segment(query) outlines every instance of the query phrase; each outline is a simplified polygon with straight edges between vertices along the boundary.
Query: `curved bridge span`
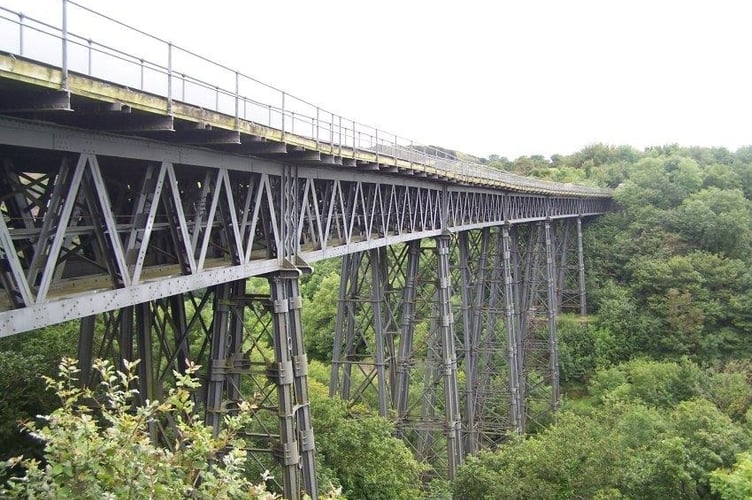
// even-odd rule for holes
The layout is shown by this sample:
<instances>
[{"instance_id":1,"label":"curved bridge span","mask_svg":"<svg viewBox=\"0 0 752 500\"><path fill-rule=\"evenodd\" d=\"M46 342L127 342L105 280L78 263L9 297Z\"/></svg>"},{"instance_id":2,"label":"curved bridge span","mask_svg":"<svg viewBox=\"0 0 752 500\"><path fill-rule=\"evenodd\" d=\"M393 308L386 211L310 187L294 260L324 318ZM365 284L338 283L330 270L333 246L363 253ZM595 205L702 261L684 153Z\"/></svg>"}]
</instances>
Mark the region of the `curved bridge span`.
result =
<instances>
[{"instance_id":1,"label":"curved bridge span","mask_svg":"<svg viewBox=\"0 0 752 500\"><path fill-rule=\"evenodd\" d=\"M279 488L290 499L305 492L316 498L314 427L308 401L308 382L299 279L319 260L342 257L337 304L313 304L334 316L330 395L367 405L395 421L396 431L430 467L431 475L451 478L467 453L499 445L509 433L520 433L556 408L559 401L556 318L564 310L586 313L583 220L611 210L610 191L542 181L506 173L344 118L68 0L64 0L61 25L46 24L0 7L0 280L0 338L74 319L80 322L79 353L83 383L94 383L91 358L140 359L138 387L142 399L158 400L173 373L193 361L203 364L203 387L196 395L215 431L241 399L256 399L259 427L248 430L260 468L278 467ZM113 29L135 32L138 40L156 44L150 59L70 30L72 11ZM188 75L202 64L207 65L217 84ZM268 287L261 293L247 285L248 277L265 277Z\"/></svg>"}]
</instances>

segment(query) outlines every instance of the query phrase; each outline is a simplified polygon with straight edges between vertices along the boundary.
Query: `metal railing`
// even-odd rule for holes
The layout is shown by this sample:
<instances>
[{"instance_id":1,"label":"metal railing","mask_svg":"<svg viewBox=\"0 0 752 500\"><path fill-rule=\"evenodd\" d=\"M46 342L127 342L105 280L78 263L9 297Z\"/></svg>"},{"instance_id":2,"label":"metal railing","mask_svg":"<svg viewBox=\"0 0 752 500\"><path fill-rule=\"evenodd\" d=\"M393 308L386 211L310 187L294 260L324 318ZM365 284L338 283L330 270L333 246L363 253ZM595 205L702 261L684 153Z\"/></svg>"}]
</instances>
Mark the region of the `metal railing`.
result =
<instances>
[{"instance_id":1,"label":"metal railing","mask_svg":"<svg viewBox=\"0 0 752 500\"><path fill-rule=\"evenodd\" d=\"M463 181L495 181L511 188L579 196L610 196L610 190L591 187L550 182L509 173L475 162L462 160L439 148L418 143L331 112L236 70L138 29L71 0L61 0L62 13L59 27L0 6L0 50L62 68L61 88L68 90L68 73L73 72L123 85L167 98L167 113L172 113L174 100L234 117L236 126L243 120L281 131L283 142L288 134L315 141L316 147L324 143L330 151L342 157L363 152L410 163L413 168L448 174ZM72 28L80 27L98 33L99 40L78 34ZM211 75L211 82L193 75Z\"/></svg>"}]
</instances>

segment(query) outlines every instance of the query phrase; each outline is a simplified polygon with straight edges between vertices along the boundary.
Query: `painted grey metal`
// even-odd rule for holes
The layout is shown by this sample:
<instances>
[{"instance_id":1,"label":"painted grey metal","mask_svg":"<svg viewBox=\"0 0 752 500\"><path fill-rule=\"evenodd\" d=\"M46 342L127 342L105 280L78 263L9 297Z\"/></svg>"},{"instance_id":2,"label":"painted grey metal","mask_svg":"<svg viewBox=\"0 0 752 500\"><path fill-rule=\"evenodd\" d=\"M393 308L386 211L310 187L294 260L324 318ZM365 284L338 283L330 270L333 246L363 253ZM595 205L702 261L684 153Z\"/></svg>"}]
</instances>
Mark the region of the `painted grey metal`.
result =
<instances>
[{"instance_id":1,"label":"painted grey metal","mask_svg":"<svg viewBox=\"0 0 752 500\"><path fill-rule=\"evenodd\" d=\"M380 416L386 417L389 408L386 367L386 332L383 317L382 306L384 302L384 296L385 276L380 273L380 257L378 249L373 249L369 251L369 256L371 275L371 300L375 354L374 359L378 398L378 408Z\"/></svg>"},{"instance_id":2,"label":"painted grey metal","mask_svg":"<svg viewBox=\"0 0 752 500\"><path fill-rule=\"evenodd\" d=\"M582 222L582 218L581 216L577 218L577 241L579 290L580 294L580 314L584 317L587 313L587 300L585 275L584 254L583 239Z\"/></svg>"},{"instance_id":3,"label":"painted grey metal","mask_svg":"<svg viewBox=\"0 0 752 500\"><path fill-rule=\"evenodd\" d=\"M460 404L457 378L458 372L455 348L454 320L451 303L451 275L449 267L449 234L437 237L438 287L439 340L442 347L442 368L444 392L445 418L445 430L447 445L448 478L453 480L459 467L462 463L464 454L462 448Z\"/></svg>"},{"instance_id":4,"label":"painted grey metal","mask_svg":"<svg viewBox=\"0 0 752 500\"><path fill-rule=\"evenodd\" d=\"M302 301L299 284L299 272L283 271L279 276L287 293L289 309L288 313L291 355L293 364L293 382L295 401L295 411L303 491L312 498L318 498L318 486L316 478L314 430L308 393L308 363L303 336L302 321ZM305 268L305 272L310 272L311 268Z\"/></svg>"},{"instance_id":5,"label":"painted grey metal","mask_svg":"<svg viewBox=\"0 0 752 500\"><path fill-rule=\"evenodd\" d=\"M507 335L507 358L509 378L511 426L516 434L521 434L523 430L523 406L520 376L522 355L521 350L519 316L517 312L520 304L514 300L520 296L514 293L514 288L512 268L513 262L511 258L512 239L510 237L510 228L507 224L501 227L501 238L503 261L504 297L505 303L505 323Z\"/></svg>"},{"instance_id":6,"label":"painted grey metal","mask_svg":"<svg viewBox=\"0 0 752 500\"><path fill-rule=\"evenodd\" d=\"M120 81L125 85L131 85L132 72L141 77L145 67L161 77L155 79L160 84L143 90L167 99L165 113L170 116L173 112L173 86L176 75L180 75L183 83L189 81L201 94L197 99L199 107L205 105L203 101L210 95L215 97L214 111L232 118L235 123L239 117L239 99L252 108L252 112L242 116L243 121L255 120L266 126L279 129L283 142L288 134L298 133L299 137L316 141L323 131L332 141L331 151L338 151L338 155L347 154L354 158L361 152L372 154L379 158L396 158L427 170L445 173L451 172L464 178L489 179L535 191L576 195L608 195L603 190L526 178L494 169L482 164L459 159L454 155L433 146L418 145L414 142L349 119L344 120L350 127L342 126L343 118L229 67L215 63L212 58L193 53L71 0L64 0L61 27L46 24L0 6L1 10L20 19L7 18L10 23L18 24L19 38L23 33L24 26L33 27L53 45L60 44L60 53L40 55L42 62L56 66L58 54L62 55L62 88L67 89L67 72L77 70L100 79ZM93 40L87 35L69 31L67 12L69 8L85 11L88 18L95 17L102 24L118 28L112 32L128 31L136 37L159 45L163 48L150 56L151 61L129 53L130 47L122 46L120 40ZM190 68L198 62L201 67L211 66L214 74L206 78L221 78L234 81L231 89L185 73L185 67ZM103 64L92 67L67 67L76 62L67 56L80 48L95 52ZM246 87L271 98L273 102L262 103L256 95L240 96L238 92L241 83ZM22 44L18 49L13 42L8 46L0 47L7 53L24 56ZM295 121L313 124L309 131L295 131ZM178 68L174 65L177 60L188 66ZM265 122L260 118L263 110L268 117ZM335 134L334 125L335 117L339 124ZM119 68L119 72L112 72L113 67ZM229 97L220 100L219 95Z\"/></svg>"},{"instance_id":7,"label":"painted grey metal","mask_svg":"<svg viewBox=\"0 0 752 500\"><path fill-rule=\"evenodd\" d=\"M547 220L544 223L546 258L546 265L547 297L548 302L547 306L548 326L549 358L549 365L551 373L551 407L554 411L558 408L560 396L559 383L559 374L557 336L557 321L556 316L558 311L557 300L557 295L555 286L556 280L556 270L554 244L552 237L551 222Z\"/></svg>"},{"instance_id":8,"label":"painted grey metal","mask_svg":"<svg viewBox=\"0 0 752 500\"><path fill-rule=\"evenodd\" d=\"M398 144L398 138L342 120L317 108L315 119L298 112L295 99L282 92L281 133L291 138L309 118L317 145L334 141L336 120L339 157L316 151L300 151L279 142L267 158L0 117L0 157L7 180L0 182L0 245L4 262L0 274L0 337L81 317L80 356L88 360L85 379L91 379L91 358L104 351L124 366L124 361L140 357L139 388L142 399L158 399L173 369L181 374L194 359L210 359L199 401L207 406L206 422L218 433L224 415L244 399L243 382L251 380L266 405L277 408L277 429L254 429L259 450L272 451L281 467L280 479L285 497L317 496L314 433L308 398L307 363L301 322L300 271L319 259L344 256L335 330L330 392L355 401L374 401L381 415L395 414L397 431L439 475L452 479L466 454L511 432L523 432L534 391L531 373L547 358L554 407L558 399L556 327L557 299L565 283L566 238L557 239L555 229L577 219L580 308L585 311L584 273L581 219L610 209L606 193L521 178L466 164L437 151L426 155ZM254 317L275 351L261 371L242 346L263 344L243 324ZM497 189L451 181L427 167L443 173L471 167L472 174L510 183ZM503 373L506 378L504 415L490 415L486 406L496 388L488 380ZM265 275L270 285L270 296L252 298L245 293L245 279ZM173 111L173 44L167 44L167 114ZM541 314L546 313L548 338L545 357L538 342ZM106 323L102 349L95 349L95 314ZM234 124L240 127L239 73L235 72ZM454 329L456 284L461 287L461 328ZM349 151L375 153L376 163L341 157ZM409 172L381 164L390 160L409 159ZM414 332L417 321L431 325L424 341ZM409 385L422 378L419 398L412 397ZM458 389L458 372L467 375L463 392ZM200 313L211 309L213 319L207 324ZM159 430L155 422L150 429L156 440Z\"/></svg>"},{"instance_id":9,"label":"painted grey metal","mask_svg":"<svg viewBox=\"0 0 752 500\"><path fill-rule=\"evenodd\" d=\"M407 243L407 258L404 282L404 286L402 290L402 311L400 327L400 340L397 367L398 372L397 385L393 392L397 394L396 405L396 431L399 436L406 438L406 425L409 414L409 392L411 377L411 369L414 363L413 343L414 339L416 311L416 281L418 277L420 250L420 240L415 240Z\"/></svg>"},{"instance_id":10,"label":"painted grey metal","mask_svg":"<svg viewBox=\"0 0 752 500\"><path fill-rule=\"evenodd\" d=\"M59 158L59 166L39 174L52 193L49 204L41 205L32 225L27 218L13 220L3 237L17 245L29 239L37 242L29 264L19 261L27 276L12 288L29 289L37 303L51 305L42 312L30 301L6 311L0 302L0 335L7 335L68 319L73 319L215 284L262 274L280 268L278 250L296 251L307 262L440 235L443 209L447 214L449 232L493 226L505 221L520 222L545 217L545 199L492 191L482 192L447 186L428 179L406 182L400 178L363 173L362 178L348 171L296 167L296 175L287 182L289 190L283 190L282 165L266 161L239 161L238 157L145 141L97 134L86 135L79 131L0 118L0 130L14 131L9 138L0 135L0 143L15 143L18 138L24 147L41 141L54 149L32 148L27 151L45 151ZM92 281L93 301L82 300L82 295L48 295L51 285L66 287L72 278L79 279L76 289L86 293L79 276L61 269L70 267L60 257L61 247L72 256L85 248L73 248L73 234L94 235L100 247L113 247L112 252L99 250L103 264L112 263L111 288ZM119 209L130 215L126 219L111 204L109 192L123 191L110 155L133 162L135 172L144 171L118 199L135 201ZM180 269L155 277L153 238L161 242L161 250L173 254ZM168 189L152 187L148 170L157 161ZM0 154L23 173L27 167L0 145ZM86 196L95 196L83 213L76 202L83 184ZM81 217L103 220L104 230L79 224ZM65 153L78 144L89 152L73 156ZM223 255L221 265L214 260L207 266L210 251ZM571 206L578 216L586 199ZM284 197L294 210L282 211L281 204ZM594 213L608 209L606 205L589 207ZM570 204L568 200L549 199L550 203ZM147 211L144 196L153 198ZM196 163L180 162L184 157Z\"/></svg>"},{"instance_id":11,"label":"painted grey metal","mask_svg":"<svg viewBox=\"0 0 752 500\"><path fill-rule=\"evenodd\" d=\"M285 497L296 500L300 498L301 487L298 472L300 461L300 451L297 440L294 389L294 366L291 354L292 350L289 311L289 297L281 274L270 278L271 291L274 337L275 368L279 415L279 427L280 437L276 455L282 467L282 475Z\"/></svg>"}]
</instances>

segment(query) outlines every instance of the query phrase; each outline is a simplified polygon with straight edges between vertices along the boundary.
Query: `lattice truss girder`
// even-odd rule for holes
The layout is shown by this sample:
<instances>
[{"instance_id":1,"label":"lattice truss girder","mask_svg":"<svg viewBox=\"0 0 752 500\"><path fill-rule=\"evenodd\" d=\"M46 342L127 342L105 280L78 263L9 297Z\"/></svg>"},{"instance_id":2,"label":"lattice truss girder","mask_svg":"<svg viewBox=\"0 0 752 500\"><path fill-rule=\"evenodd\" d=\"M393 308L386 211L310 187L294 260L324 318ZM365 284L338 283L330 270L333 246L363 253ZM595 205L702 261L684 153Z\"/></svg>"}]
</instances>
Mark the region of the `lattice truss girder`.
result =
<instances>
[{"instance_id":1,"label":"lattice truss girder","mask_svg":"<svg viewBox=\"0 0 752 500\"><path fill-rule=\"evenodd\" d=\"M362 171L296 166L126 138L100 137L95 134L28 124L29 134L5 135L0 146L0 213L0 335L6 335L238 279L279 269L282 255L296 254L308 262L421 238L439 236L445 218L448 230L453 232L514 221L540 220L552 213L560 217L606 211L607 201L597 199L559 198L451 185L447 186L430 179L407 179Z\"/></svg>"}]
</instances>

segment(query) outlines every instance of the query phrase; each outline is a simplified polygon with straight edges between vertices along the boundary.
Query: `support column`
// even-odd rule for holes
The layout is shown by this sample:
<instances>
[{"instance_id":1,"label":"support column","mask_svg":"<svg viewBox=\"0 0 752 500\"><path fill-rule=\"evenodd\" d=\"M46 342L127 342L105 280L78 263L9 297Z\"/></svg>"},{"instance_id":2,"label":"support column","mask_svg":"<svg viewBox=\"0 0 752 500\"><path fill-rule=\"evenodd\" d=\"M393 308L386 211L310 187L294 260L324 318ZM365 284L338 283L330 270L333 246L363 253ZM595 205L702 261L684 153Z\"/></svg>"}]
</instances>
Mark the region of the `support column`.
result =
<instances>
[{"instance_id":1,"label":"support column","mask_svg":"<svg viewBox=\"0 0 752 500\"><path fill-rule=\"evenodd\" d=\"M396 426L398 434L403 438L405 437L404 423L408 417L408 404L410 377L410 373L413 362L413 343L416 307L416 283L418 272L420 252L420 240L408 242L408 249L407 266L405 274L405 283L403 291L402 301L401 334L397 368L398 372L397 387L393 390L396 394Z\"/></svg>"},{"instance_id":2,"label":"support column","mask_svg":"<svg viewBox=\"0 0 752 500\"><path fill-rule=\"evenodd\" d=\"M578 258L579 289L580 301L580 313L583 317L587 315L586 286L585 277L584 254L583 245L582 216L577 217L577 236Z\"/></svg>"},{"instance_id":3,"label":"support column","mask_svg":"<svg viewBox=\"0 0 752 500\"><path fill-rule=\"evenodd\" d=\"M295 395L297 432L299 437L299 444L301 461L300 465L304 491L312 498L318 498L318 491L315 467L315 445L314 436L308 391L308 361L304 343L302 328L302 300L299 284L299 271L283 271L280 275L287 292L289 307L289 324L290 342L294 373L293 383Z\"/></svg>"},{"instance_id":4,"label":"support column","mask_svg":"<svg viewBox=\"0 0 752 500\"><path fill-rule=\"evenodd\" d=\"M384 298L384 286L382 273L380 273L379 258L379 253L378 249L371 249L369 253L371 272L371 303L373 319L374 339L375 349L374 358L376 373L379 415L383 417L387 417L388 405L388 398L386 374L385 349L385 339L386 333L384 328L382 312L382 305Z\"/></svg>"},{"instance_id":5,"label":"support column","mask_svg":"<svg viewBox=\"0 0 752 500\"><path fill-rule=\"evenodd\" d=\"M448 465L448 476L450 480L454 478L458 468L461 464L463 459L461 432L461 418L459 408L459 398L457 382L457 364L454 341L453 315L451 305L451 289L449 251L449 235L445 234L437 238L438 272L439 288L438 292L439 338L442 344L442 362L445 398L445 433L447 441Z\"/></svg>"},{"instance_id":6,"label":"support column","mask_svg":"<svg viewBox=\"0 0 752 500\"><path fill-rule=\"evenodd\" d=\"M524 433L523 406L520 377L521 365L521 347L519 317L517 313L519 306L518 300L519 294L514 293L514 285L512 271L512 244L510 234L511 224L501 227L502 237L503 273L505 308L505 324L507 332L508 366L510 394L511 418L512 427L517 434Z\"/></svg>"},{"instance_id":7,"label":"support column","mask_svg":"<svg viewBox=\"0 0 752 500\"><path fill-rule=\"evenodd\" d=\"M558 407L559 401L559 378L558 357L557 334L557 295L555 287L556 277L554 245L552 239L550 218L544 222L546 261L546 273L548 306L547 311L548 322L549 360L552 390L551 397L551 409L555 411Z\"/></svg>"},{"instance_id":8,"label":"support column","mask_svg":"<svg viewBox=\"0 0 752 500\"><path fill-rule=\"evenodd\" d=\"M138 374L138 386L141 405L148 401L152 401L157 400L154 389L154 378L153 380L154 368L152 350L153 341L152 336L153 315L150 301L135 306L136 316L136 340L138 352L138 358L140 362L137 368ZM157 428L155 423L149 423L149 430L152 442L156 442L158 438Z\"/></svg>"},{"instance_id":9,"label":"support column","mask_svg":"<svg viewBox=\"0 0 752 500\"><path fill-rule=\"evenodd\" d=\"M78 351L77 355L80 369L79 382L82 387L90 386L91 382L92 361L93 363L92 355L94 339L94 335L96 315L81 318L79 328Z\"/></svg>"},{"instance_id":10,"label":"support column","mask_svg":"<svg viewBox=\"0 0 752 500\"><path fill-rule=\"evenodd\" d=\"M232 297L232 283L223 283L214 287L215 293L214 297L211 345L206 402L206 424L212 428L215 435L219 433L222 424L224 391L226 385L228 354L228 338L231 334L229 330L232 323L231 305L230 301Z\"/></svg>"},{"instance_id":11,"label":"support column","mask_svg":"<svg viewBox=\"0 0 752 500\"><path fill-rule=\"evenodd\" d=\"M476 409L478 402L478 392L480 384L478 369L478 351L481 334L482 322L482 310L484 306L486 281L486 272L490 229L486 228L481 231L480 240L480 246L475 254L468 246L468 232L460 233L460 260L466 271L463 275L463 280L467 282L463 289L463 301L467 300L470 302L464 325L464 334L465 354L464 367L466 379L465 412L464 417L466 432L465 453L476 454L479 449L479 424ZM469 272L469 262L478 260L475 276L475 282L471 283Z\"/></svg>"},{"instance_id":12,"label":"support column","mask_svg":"<svg viewBox=\"0 0 752 500\"><path fill-rule=\"evenodd\" d=\"M295 406L294 381L294 365L292 357L293 332L290 323L290 297L285 281L292 278L287 273L295 273L297 278L297 271L282 271L269 276L269 282L271 290L275 361L273 373L277 388L279 428L279 440L276 456L281 465L284 495L287 499L296 500L300 498L301 485L298 472L300 461L299 445L297 440Z\"/></svg>"},{"instance_id":13,"label":"support column","mask_svg":"<svg viewBox=\"0 0 752 500\"><path fill-rule=\"evenodd\" d=\"M353 368L358 366L366 360L358 359L364 347L363 330L367 325L363 324L361 316L364 300L361 296L364 277L361 266L367 265L368 261L362 252L343 256L334 337L330 384L330 398L338 394L342 399L349 400L358 396L353 394ZM365 387L355 387L355 393L361 392Z\"/></svg>"}]
</instances>

